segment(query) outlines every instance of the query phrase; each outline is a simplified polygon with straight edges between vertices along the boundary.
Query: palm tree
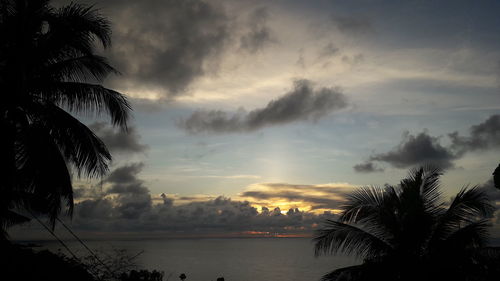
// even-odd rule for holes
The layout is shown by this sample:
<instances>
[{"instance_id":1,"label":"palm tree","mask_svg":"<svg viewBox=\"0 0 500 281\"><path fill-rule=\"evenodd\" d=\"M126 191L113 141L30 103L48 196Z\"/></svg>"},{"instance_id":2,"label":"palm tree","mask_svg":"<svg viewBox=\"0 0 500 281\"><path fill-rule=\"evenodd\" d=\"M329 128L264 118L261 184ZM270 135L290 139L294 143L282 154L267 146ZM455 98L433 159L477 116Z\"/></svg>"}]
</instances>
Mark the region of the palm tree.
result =
<instances>
[{"instance_id":1,"label":"palm tree","mask_svg":"<svg viewBox=\"0 0 500 281\"><path fill-rule=\"evenodd\" d=\"M488 219L494 210L485 193L476 187L462 189L448 205L441 201L439 178L441 174L440 170L429 167L421 167L410 171L409 175L396 186L387 185L383 188L373 187L360 188L348 196L337 221L328 219L322 228L317 231L314 238L316 255L334 253L353 254L364 260L363 264L336 270L324 276L322 280L380 280L427 280L470 280L474 274L479 276L481 265L477 262L486 255L498 254L498 250L485 248L488 238Z\"/></svg>"},{"instance_id":2,"label":"palm tree","mask_svg":"<svg viewBox=\"0 0 500 281\"><path fill-rule=\"evenodd\" d=\"M124 95L99 85L108 74L117 72L103 57L96 54L96 43L100 43L104 48L110 47L110 23L92 7L78 4L71 4L57 9L50 6L48 0L1 0L0 5L0 87L2 101L0 105L0 129L2 133L0 140L1 159L0 204L0 237L6 238L6 230L10 225L29 220L17 211L47 215L53 227L56 219L64 209L70 214L73 208L72 175L80 177L100 177L106 173L111 156L104 144L90 129L71 114L108 114L113 125L126 129L130 107Z\"/></svg>"}]
</instances>

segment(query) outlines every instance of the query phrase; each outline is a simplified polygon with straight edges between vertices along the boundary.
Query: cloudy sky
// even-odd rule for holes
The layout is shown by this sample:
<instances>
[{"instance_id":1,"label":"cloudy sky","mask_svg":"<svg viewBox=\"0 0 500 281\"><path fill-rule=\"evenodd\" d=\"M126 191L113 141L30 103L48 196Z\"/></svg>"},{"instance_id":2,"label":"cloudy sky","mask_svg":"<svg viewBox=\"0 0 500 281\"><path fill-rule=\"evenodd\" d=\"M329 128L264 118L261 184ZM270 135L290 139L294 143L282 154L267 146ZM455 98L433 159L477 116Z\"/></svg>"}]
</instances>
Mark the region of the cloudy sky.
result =
<instances>
[{"instance_id":1,"label":"cloudy sky","mask_svg":"<svg viewBox=\"0 0 500 281\"><path fill-rule=\"evenodd\" d=\"M107 0L93 2L113 22L113 47L104 53L123 75L108 78L104 84L127 95L133 105L134 115L128 134L112 129L105 120L84 119L113 151L114 159L110 175L99 183L83 181L75 182L78 204L73 222L76 228L96 231L113 230L204 231L255 232L307 232L340 204L345 193L360 185L396 184L412 166L431 162L447 170L443 178L444 198L448 199L464 185L487 184L500 159L500 3L496 1L308 1L286 0L266 1L220 0Z\"/></svg>"}]
</instances>

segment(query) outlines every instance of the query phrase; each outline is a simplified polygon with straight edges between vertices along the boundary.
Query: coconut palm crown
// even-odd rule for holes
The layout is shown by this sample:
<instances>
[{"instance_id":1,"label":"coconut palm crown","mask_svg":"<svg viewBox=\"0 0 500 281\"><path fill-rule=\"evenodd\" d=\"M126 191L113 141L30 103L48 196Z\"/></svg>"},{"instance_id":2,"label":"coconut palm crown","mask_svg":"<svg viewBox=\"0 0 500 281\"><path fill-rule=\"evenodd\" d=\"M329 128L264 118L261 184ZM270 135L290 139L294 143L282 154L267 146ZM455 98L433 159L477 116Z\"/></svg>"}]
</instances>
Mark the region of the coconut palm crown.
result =
<instances>
[{"instance_id":1,"label":"coconut palm crown","mask_svg":"<svg viewBox=\"0 0 500 281\"><path fill-rule=\"evenodd\" d=\"M469 278L480 271L478 260L490 250L485 247L488 241L488 223L494 209L485 193L476 187L463 187L450 203L444 203L441 199L439 180L441 170L430 167L421 167L410 171L407 177L402 180L398 186L372 187L363 187L348 195L347 200L342 207L338 220L328 220L315 234L315 255L335 253L353 254L365 262L361 265L338 269L324 276L322 280L377 280L381 278L385 280L476 280Z\"/></svg>"},{"instance_id":2,"label":"coconut palm crown","mask_svg":"<svg viewBox=\"0 0 500 281\"><path fill-rule=\"evenodd\" d=\"M104 58L95 52L98 44L105 48L110 46L111 31L109 22L93 7L76 4L72 4L57 8L51 7L48 0L1 0L0 7L0 90L2 96L0 107L0 129L2 133L0 140L1 157L0 206L0 237L5 237L7 227L28 220L17 211L22 210L48 216L53 225L58 215L64 210L71 214L73 207L72 176L99 177L106 173L111 156L103 142L84 124L71 114L108 114L113 125L126 129L130 108L129 104L123 95L100 84L109 73L118 73Z\"/></svg>"}]
</instances>

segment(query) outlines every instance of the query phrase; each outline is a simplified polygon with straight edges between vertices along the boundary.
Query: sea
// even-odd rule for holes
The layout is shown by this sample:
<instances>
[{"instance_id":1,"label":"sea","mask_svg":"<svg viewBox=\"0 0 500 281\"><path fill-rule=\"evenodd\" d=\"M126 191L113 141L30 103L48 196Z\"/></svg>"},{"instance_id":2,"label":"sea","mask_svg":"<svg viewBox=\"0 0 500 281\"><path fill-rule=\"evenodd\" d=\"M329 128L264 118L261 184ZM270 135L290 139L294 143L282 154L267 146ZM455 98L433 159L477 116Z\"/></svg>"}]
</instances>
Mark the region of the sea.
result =
<instances>
[{"instance_id":1,"label":"sea","mask_svg":"<svg viewBox=\"0 0 500 281\"><path fill-rule=\"evenodd\" d=\"M182 272L187 276L186 281L214 281L221 276L227 281L257 281L261 280L284 281L308 281L319 280L323 275L336 269L360 263L352 257L342 256L325 256L315 257L313 244L310 238L215 238L191 239L155 239L113 240L97 240L85 241L88 247L94 251L112 253L116 250L125 250L131 256L137 255L137 261L139 268L164 271L164 281L180 280L179 276ZM66 241L68 247L79 255L87 255L86 250L76 241ZM36 242L43 248L47 248L53 251L64 250L59 243L52 241Z\"/></svg>"}]
</instances>

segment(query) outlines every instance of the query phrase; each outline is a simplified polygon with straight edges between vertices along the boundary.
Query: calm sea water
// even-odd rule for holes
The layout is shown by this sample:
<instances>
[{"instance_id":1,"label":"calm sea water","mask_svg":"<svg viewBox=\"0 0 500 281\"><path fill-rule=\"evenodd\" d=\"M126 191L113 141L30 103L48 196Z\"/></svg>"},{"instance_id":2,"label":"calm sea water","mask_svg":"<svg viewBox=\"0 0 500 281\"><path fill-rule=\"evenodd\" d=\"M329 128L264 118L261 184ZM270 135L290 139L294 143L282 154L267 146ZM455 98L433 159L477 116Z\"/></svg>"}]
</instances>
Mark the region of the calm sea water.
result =
<instances>
[{"instance_id":1,"label":"calm sea water","mask_svg":"<svg viewBox=\"0 0 500 281\"><path fill-rule=\"evenodd\" d=\"M261 280L284 281L308 281L317 280L326 273L338 268L356 264L354 259L341 256L314 258L313 245L310 239L300 238L232 238L230 239L176 239L154 240L98 241L87 241L88 246L93 249L108 250L112 248L125 249L131 254L144 251L138 258L141 267L151 269L157 269L165 272L164 280L177 281L180 274L185 273L188 277L186 281L214 281L222 275L227 281L252 281ZM68 242L69 247L81 254L85 253L82 247L75 242ZM56 251L60 246L54 242L44 242L43 246Z\"/></svg>"}]
</instances>

